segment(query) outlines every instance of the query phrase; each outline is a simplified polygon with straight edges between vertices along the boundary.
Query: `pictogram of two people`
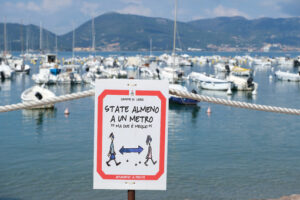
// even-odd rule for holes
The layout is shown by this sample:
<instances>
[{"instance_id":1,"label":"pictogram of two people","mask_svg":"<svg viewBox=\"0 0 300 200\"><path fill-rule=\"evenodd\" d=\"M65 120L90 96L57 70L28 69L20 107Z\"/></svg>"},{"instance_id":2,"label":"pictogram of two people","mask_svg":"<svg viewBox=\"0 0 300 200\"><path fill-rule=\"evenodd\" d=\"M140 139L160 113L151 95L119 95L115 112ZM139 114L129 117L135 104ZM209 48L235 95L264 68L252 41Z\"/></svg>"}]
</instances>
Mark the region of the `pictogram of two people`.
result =
<instances>
[{"instance_id":1,"label":"pictogram of two people","mask_svg":"<svg viewBox=\"0 0 300 200\"><path fill-rule=\"evenodd\" d=\"M110 163L112 161L114 161L116 166L120 165L121 163L122 162L117 162L116 157L116 152L114 148L114 139L115 137L113 133L112 132L109 136L109 137L111 140L110 148L108 154L109 160L106 162L107 166L111 166ZM147 167L148 165L148 161L151 160L153 165L154 165L158 162L153 160L152 149L151 145L152 139L152 138L149 134L146 139L146 144L148 147L148 151L146 157L146 159L144 163Z\"/></svg>"}]
</instances>

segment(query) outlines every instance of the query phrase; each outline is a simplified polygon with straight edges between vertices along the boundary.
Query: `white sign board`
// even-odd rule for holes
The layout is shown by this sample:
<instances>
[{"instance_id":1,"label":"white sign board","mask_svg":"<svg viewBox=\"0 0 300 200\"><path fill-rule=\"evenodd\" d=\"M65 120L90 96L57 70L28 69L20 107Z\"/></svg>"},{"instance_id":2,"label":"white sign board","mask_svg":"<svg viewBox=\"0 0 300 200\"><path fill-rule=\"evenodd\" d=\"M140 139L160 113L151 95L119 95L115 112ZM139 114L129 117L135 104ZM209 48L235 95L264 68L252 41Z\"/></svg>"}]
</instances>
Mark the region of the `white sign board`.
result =
<instances>
[{"instance_id":1,"label":"white sign board","mask_svg":"<svg viewBox=\"0 0 300 200\"><path fill-rule=\"evenodd\" d=\"M136 190L166 190L167 162L168 114L168 82L159 80L111 80L105 79L103 80L97 80L95 86L95 123L94 146L94 168L93 172L94 182L94 189L113 189Z\"/></svg>"}]
</instances>

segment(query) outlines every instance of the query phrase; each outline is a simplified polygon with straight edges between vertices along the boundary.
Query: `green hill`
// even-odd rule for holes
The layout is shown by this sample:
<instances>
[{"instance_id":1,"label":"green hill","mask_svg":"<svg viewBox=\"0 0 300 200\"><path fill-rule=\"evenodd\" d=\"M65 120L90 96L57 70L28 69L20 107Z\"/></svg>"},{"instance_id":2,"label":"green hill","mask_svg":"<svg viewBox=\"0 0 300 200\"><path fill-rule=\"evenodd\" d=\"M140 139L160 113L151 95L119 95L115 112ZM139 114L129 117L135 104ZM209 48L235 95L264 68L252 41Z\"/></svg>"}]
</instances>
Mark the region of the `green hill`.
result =
<instances>
[{"instance_id":1,"label":"green hill","mask_svg":"<svg viewBox=\"0 0 300 200\"><path fill-rule=\"evenodd\" d=\"M177 47L181 48L185 51L188 47L205 49L209 46L252 47L260 48L266 43L274 43L296 47L300 47L300 18L281 18L277 19L267 18L262 18L253 20L249 20L242 17L220 17L211 19L204 19L188 22L178 22ZM126 51L149 50L149 40L152 38L153 50L171 50L173 38L173 21L168 19L161 18L147 17L135 15L114 13L106 13L95 18L96 50L106 51L119 50ZM10 50L21 50L22 45L21 38L21 32L23 37L23 46L26 50L27 42L30 49L39 50L39 27L34 25L25 25L7 23L7 48ZM92 45L92 19L75 28L75 46L81 48L90 48ZM72 30L66 34L58 36L58 44L59 50L63 50L70 51L72 47ZM53 51L55 47L55 34L43 28L43 49ZM0 23L0 51L4 49L3 30L3 24Z\"/></svg>"}]
</instances>

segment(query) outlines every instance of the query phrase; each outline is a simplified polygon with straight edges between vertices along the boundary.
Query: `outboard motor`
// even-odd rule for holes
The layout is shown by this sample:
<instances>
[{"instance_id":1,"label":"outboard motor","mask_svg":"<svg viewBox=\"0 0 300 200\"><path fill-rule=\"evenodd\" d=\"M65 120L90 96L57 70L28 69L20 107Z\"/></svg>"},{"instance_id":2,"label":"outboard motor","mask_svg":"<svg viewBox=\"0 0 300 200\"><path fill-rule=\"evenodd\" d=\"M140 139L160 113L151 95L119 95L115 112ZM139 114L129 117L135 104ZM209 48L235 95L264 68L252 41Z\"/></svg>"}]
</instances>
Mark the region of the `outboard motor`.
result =
<instances>
[{"instance_id":1,"label":"outboard motor","mask_svg":"<svg viewBox=\"0 0 300 200\"><path fill-rule=\"evenodd\" d=\"M160 76L160 71L157 67L156 70L156 71L158 75L159 81L161 79Z\"/></svg>"},{"instance_id":2,"label":"outboard motor","mask_svg":"<svg viewBox=\"0 0 300 200\"><path fill-rule=\"evenodd\" d=\"M300 65L300 61L298 60L294 60L294 67L299 67Z\"/></svg>"},{"instance_id":3,"label":"outboard motor","mask_svg":"<svg viewBox=\"0 0 300 200\"><path fill-rule=\"evenodd\" d=\"M36 91L35 96L36 96L38 100L42 100L43 97L41 93L37 92Z\"/></svg>"},{"instance_id":4,"label":"outboard motor","mask_svg":"<svg viewBox=\"0 0 300 200\"><path fill-rule=\"evenodd\" d=\"M4 80L5 79L5 75L3 71L2 72L1 70L0 75L1 80Z\"/></svg>"},{"instance_id":5,"label":"outboard motor","mask_svg":"<svg viewBox=\"0 0 300 200\"><path fill-rule=\"evenodd\" d=\"M179 72L178 75L179 78L182 78L183 76L183 72Z\"/></svg>"},{"instance_id":6,"label":"outboard motor","mask_svg":"<svg viewBox=\"0 0 300 200\"><path fill-rule=\"evenodd\" d=\"M253 82L253 78L251 77L250 76L247 80L247 86L249 87L253 87L254 86Z\"/></svg>"},{"instance_id":7,"label":"outboard motor","mask_svg":"<svg viewBox=\"0 0 300 200\"><path fill-rule=\"evenodd\" d=\"M116 60L114 60L113 63L113 67L118 67Z\"/></svg>"},{"instance_id":8,"label":"outboard motor","mask_svg":"<svg viewBox=\"0 0 300 200\"><path fill-rule=\"evenodd\" d=\"M229 73L230 72L230 68L228 64L226 64L225 67L227 73Z\"/></svg>"},{"instance_id":9,"label":"outboard motor","mask_svg":"<svg viewBox=\"0 0 300 200\"><path fill-rule=\"evenodd\" d=\"M69 76L71 80L72 83L74 80L74 73L70 73Z\"/></svg>"},{"instance_id":10,"label":"outboard motor","mask_svg":"<svg viewBox=\"0 0 300 200\"><path fill-rule=\"evenodd\" d=\"M87 72L89 72L89 67L86 67L85 70Z\"/></svg>"}]
</instances>

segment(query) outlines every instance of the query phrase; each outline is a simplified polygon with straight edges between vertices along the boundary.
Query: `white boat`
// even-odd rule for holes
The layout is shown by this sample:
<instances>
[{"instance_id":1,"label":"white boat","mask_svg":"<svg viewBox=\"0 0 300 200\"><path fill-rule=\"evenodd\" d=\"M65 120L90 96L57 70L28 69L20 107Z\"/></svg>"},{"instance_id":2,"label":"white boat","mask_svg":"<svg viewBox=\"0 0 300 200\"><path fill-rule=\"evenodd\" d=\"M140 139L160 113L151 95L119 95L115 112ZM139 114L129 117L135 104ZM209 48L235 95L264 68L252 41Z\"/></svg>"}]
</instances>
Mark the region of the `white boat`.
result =
<instances>
[{"instance_id":1,"label":"white boat","mask_svg":"<svg viewBox=\"0 0 300 200\"><path fill-rule=\"evenodd\" d=\"M23 103L31 102L41 100L48 99L56 96L54 93L47 89L43 87L36 85L32 87L27 89L21 94L21 98ZM33 107L30 109L47 108L53 108L54 106L54 104L50 104L46 105Z\"/></svg>"},{"instance_id":2,"label":"white boat","mask_svg":"<svg viewBox=\"0 0 300 200\"><path fill-rule=\"evenodd\" d=\"M214 78L211 78L211 80L201 82L200 85L200 86L202 89L213 90L227 91L227 90L232 88L232 84L231 82L218 79Z\"/></svg>"},{"instance_id":3,"label":"white boat","mask_svg":"<svg viewBox=\"0 0 300 200\"><path fill-rule=\"evenodd\" d=\"M250 69L243 68L238 66L234 66L231 70L231 74L238 76L251 76L252 72Z\"/></svg>"},{"instance_id":4,"label":"white boat","mask_svg":"<svg viewBox=\"0 0 300 200\"><path fill-rule=\"evenodd\" d=\"M144 67L140 67L139 70L139 77L143 79L153 79L157 78L157 72L150 69L151 68Z\"/></svg>"},{"instance_id":5,"label":"white boat","mask_svg":"<svg viewBox=\"0 0 300 200\"><path fill-rule=\"evenodd\" d=\"M9 65L6 64L2 58L0 58L0 79L2 80L6 79L10 79L12 76L14 72L9 66Z\"/></svg>"},{"instance_id":6,"label":"white boat","mask_svg":"<svg viewBox=\"0 0 300 200\"><path fill-rule=\"evenodd\" d=\"M294 60L290 58L286 57L277 57L276 59L278 67L285 68L290 68L294 66Z\"/></svg>"},{"instance_id":7,"label":"white boat","mask_svg":"<svg viewBox=\"0 0 300 200\"><path fill-rule=\"evenodd\" d=\"M267 59L263 58L258 59L260 58L255 58L254 60L253 58L252 66L260 68L261 67L265 68L273 66L272 65L272 63L270 58Z\"/></svg>"},{"instance_id":8,"label":"white boat","mask_svg":"<svg viewBox=\"0 0 300 200\"><path fill-rule=\"evenodd\" d=\"M67 84L73 84L82 83L82 79L79 73L78 74L78 70L80 66L75 64L67 64L62 67L63 72L57 75L57 81L58 83Z\"/></svg>"},{"instance_id":9,"label":"white boat","mask_svg":"<svg viewBox=\"0 0 300 200\"><path fill-rule=\"evenodd\" d=\"M214 66L215 71L218 72L227 72L229 73L232 69L234 66L230 64L226 63L218 62L220 63L216 63Z\"/></svg>"},{"instance_id":10,"label":"white boat","mask_svg":"<svg viewBox=\"0 0 300 200\"><path fill-rule=\"evenodd\" d=\"M227 78L228 81L233 82L233 89L240 91L251 91L255 90L258 86L259 85L255 82L253 82L253 78L251 77L247 78L247 79L240 77L232 75L229 75Z\"/></svg>"},{"instance_id":11,"label":"white boat","mask_svg":"<svg viewBox=\"0 0 300 200\"><path fill-rule=\"evenodd\" d=\"M194 72L193 72L188 75L188 79L197 82L199 82L199 86L203 89L214 90L223 90L225 91L232 88L232 83L228 81L212 77L206 75L202 73Z\"/></svg>"},{"instance_id":12,"label":"white boat","mask_svg":"<svg viewBox=\"0 0 300 200\"><path fill-rule=\"evenodd\" d=\"M57 56L54 54L49 54L45 55L41 58L43 58L43 61L41 65L40 64L40 68L45 68L49 69L56 68L60 68L59 64L58 66Z\"/></svg>"},{"instance_id":13,"label":"white boat","mask_svg":"<svg viewBox=\"0 0 300 200\"><path fill-rule=\"evenodd\" d=\"M300 81L300 72L296 74L296 73L285 72L278 70L280 71L276 71L275 74L275 75L279 80L292 81Z\"/></svg>"},{"instance_id":14,"label":"white boat","mask_svg":"<svg viewBox=\"0 0 300 200\"><path fill-rule=\"evenodd\" d=\"M156 71L158 74L158 78L162 80L168 80L169 83L176 83L181 81L183 76L183 71L181 69L177 68L167 67L163 67L165 68L157 68Z\"/></svg>"},{"instance_id":15,"label":"white boat","mask_svg":"<svg viewBox=\"0 0 300 200\"><path fill-rule=\"evenodd\" d=\"M191 72L187 77L187 79L194 82L198 82L205 81L207 77L204 73L195 72Z\"/></svg>"},{"instance_id":16,"label":"white boat","mask_svg":"<svg viewBox=\"0 0 300 200\"><path fill-rule=\"evenodd\" d=\"M30 66L27 64L25 64L23 59L19 59L16 58L8 60L9 66L16 72L22 72L29 73L30 69Z\"/></svg>"},{"instance_id":17,"label":"white boat","mask_svg":"<svg viewBox=\"0 0 300 200\"><path fill-rule=\"evenodd\" d=\"M43 63L40 65L39 72L38 74L34 74L32 75L32 79L38 84L53 84L57 83L58 77L57 75L61 72L61 68L57 61L56 55L52 54L48 54L43 58L45 59Z\"/></svg>"},{"instance_id":18,"label":"white boat","mask_svg":"<svg viewBox=\"0 0 300 200\"><path fill-rule=\"evenodd\" d=\"M57 83L58 77L56 74L56 72L55 73L53 72L52 74L51 69L45 68L40 68L39 73L37 74L33 74L32 76L32 80L36 81L35 82L35 83L40 84L53 84ZM52 71L59 71L61 69L56 69L54 67Z\"/></svg>"},{"instance_id":19,"label":"white boat","mask_svg":"<svg viewBox=\"0 0 300 200\"><path fill-rule=\"evenodd\" d=\"M83 74L82 75L82 79L84 83L90 83L94 82L96 77L95 78L95 74L89 71Z\"/></svg>"},{"instance_id":20,"label":"white boat","mask_svg":"<svg viewBox=\"0 0 300 200\"><path fill-rule=\"evenodd\" d=\"M28 64L23 64L25 63L18 65L15 66L15 71L18 72L22 72L29 73L31 68L30 67Z\"/></svg>"}]
</instances>

